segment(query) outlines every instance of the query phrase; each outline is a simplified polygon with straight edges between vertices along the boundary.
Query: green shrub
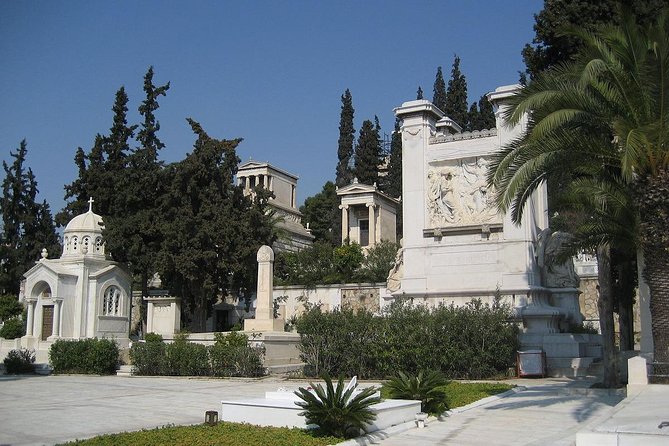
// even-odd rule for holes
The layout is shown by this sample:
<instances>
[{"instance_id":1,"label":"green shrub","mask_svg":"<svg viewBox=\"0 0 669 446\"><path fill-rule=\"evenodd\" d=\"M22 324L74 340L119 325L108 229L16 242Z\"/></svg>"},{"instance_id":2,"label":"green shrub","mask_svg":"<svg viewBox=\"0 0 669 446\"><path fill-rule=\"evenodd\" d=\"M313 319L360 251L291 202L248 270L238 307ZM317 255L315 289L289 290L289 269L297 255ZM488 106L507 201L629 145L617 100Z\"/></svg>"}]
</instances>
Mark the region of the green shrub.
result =
<instances>
[{"instance_id":1,"label":"green shrub","mask_svg":"<svg viewBox=\"0 0 669 446\"><path fill-rule=\"evenodd\" d=\"M34 350L22 349L15 350L9 352L4 360L4 364L7 374L19 374L34 373L35 354Z\"/></svg>"},{"instance_id":2,"label":"green shrub","mask_svg":"<svg viewBox=\"0 0 669 446\"><path fill-rule=\"evenodd\" d=\"M363 261L361 266L357 271L354 278L359 282L370 282L372 283L385 282L390 271L393 267L400 244L384 240L369 249Z\"/></svg>"},{"instance_id":3,"label":"green shrub","mask_svg":"<svg viewBox=\"0 0 669 446\"><path fill-rule=\"evenodd\" d=\"M6 321L22 314L24 307L19 301L16 296L12 295L0 295L0 321Z\"/></svg>"},{"instance_id":4,"label":"green shrub","mask_svg":"<svg viewBox=\"0 0 669 446\"><path fill-rule=\"evenodd\" d=\"M499 375L513 365L518 343L516 325L509 323L510 309L500 304L486 305L476 300L462 307L440 305L434 309L401 301L393 303L382 315L374 315L364 311L355 312L349 309L339 309L326 313L318 307L311 307L297 322L297 329L301 336L300 345L301 358L306 363L305 372L310 377L325 373L332 375L358 376L362 379L373 378L377 379L395 375L401 371L415 375L421 370L440 370L447 378L464 378L477 379Z\"/></svg>"},{"instance_id":5,"label":"green shrub","mask_svg":"<svg viewBox=\"0 0 669 446\"><path fill-rule=\"evenodd\" d=\"M261 376L265 374L265 369L262 362L264 354L264 348L252 347L248 345L248 337L242 333L236 332L230 332L229 334L219 333L215 333L215 344L209 348L209 352L212 374L215 376L237 376L250 377Z\"/></svg>"},{"instance_id":6,"label":"green shrub","mask_svg":"<svg viewBox=\"0 0 669 446\"><path fill-rule=\"evenodd\" d=\"M162 337L153 333L148 333L145 337L145 342L134 342L131 347L129 354L133 367L133 373L137 375L157 376L165 374L166 368L166 358L165 351L166 347Z\"/></svg>"},{"instance_id":7,"label":"green shrub","mask_svg":"<svg viewBox=\"0 0 669 446\"><path fill-rule=\"evenodd\" d=\"M422 412L439 415L448 409L446 401L447 396L442 387L449 383L441 372L433 371L424 372L420 370L417 375L408 375L400 371L397 376L390 379L384 386L390 398L399 399L420 400Z\"/></svg>"},{"instance_id":8,"label":"green shrub","mask_svg":"<svg viewBox=\"0 0 669 446\"><path fill-rule=\"evenodd\" d=\"M186 376L203 376L209 374L209 360L206 346L199 344L189 342L186 334L178 334L172 343L167 345L165 350L166 358L166 372L169 375Z\"/></svg>"},{"instance_id":9,"label":"green shrub","mask_svg":"<svg viewBox=\"0 0 669 446\"><path fill-rule=\"evenodd\" d=\"M305 416L306 424L316 424L325 435L330 435L340 438L352 438L358 436L361 430L365 429L367 424L375 420L377 416L370 409L371 405L380 401L374 395L377 390L373 387L366 388L353 397L353 393L357 385L344 391L343 377L339 377L336 389L328 375L323 376L326 388L319 384L315 386L311 384L311 389L300 388L295 393L302 401L295 403L304 410L298 415Z\"/></svg>"},{"instance_id":10,"label":"green shrub","mask_svg":"<svg viewBox=\"0 0 669 446\"><path fill-rule=\"evenodd\" d=\"M119 362L119 351L118 346L114 340L93 338L94 339L66 340L58 339L52 345L49 351L49 357L50 363L53 368L54 373L70 373L93 374L103 375L115 373Z\"/></svg>"},{"instance_id":11,"label":"green shrub","mask_svg":"<svg viewBox=\"0 0 669 446\"><path fill-rule=\"evenodd\" d=\"M12 317L4 322L4 324L0 330L0 337L6 339L14 339L19 338L25 335L25 325L23 320L19 317Z\"/></svg>"}]
</instances>

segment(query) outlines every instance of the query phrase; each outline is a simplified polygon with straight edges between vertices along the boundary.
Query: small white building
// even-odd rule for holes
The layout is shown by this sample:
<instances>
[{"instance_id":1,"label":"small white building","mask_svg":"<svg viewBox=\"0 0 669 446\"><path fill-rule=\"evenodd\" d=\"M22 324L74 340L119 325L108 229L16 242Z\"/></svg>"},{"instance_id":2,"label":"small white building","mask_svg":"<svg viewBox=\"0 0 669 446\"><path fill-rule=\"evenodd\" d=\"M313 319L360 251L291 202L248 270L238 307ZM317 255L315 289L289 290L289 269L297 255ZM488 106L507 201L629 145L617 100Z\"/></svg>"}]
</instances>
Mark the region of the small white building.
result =
<instances>
[{"instance_id":1,"label":"small white building","mask_svg":"<svg viewBox=\"0 0 669 446\"><path fill-rule=\"evenodd\" d=\"M342 211L342 232L341 237L344 244L346 240L357 243L364 248L369 248L384 240L396 242L396 214L399 201L379 191L376 185L368 185L359 183L356 177L352 184L337 189L337 194L341 203L339 207Z\"/></svg>"},{"instance_id":2,"label":"small white building","mask_svg":"<svg viewBox=\"0 0 669 446\"><path fill-rule=\"evenodd\" d=\"M278 251L286 251L295 252L313 244L314 237L308 229L304 228L301 223L302 215L297 206L297 185L298 177L290 173L280 169L268 163L251 160L242 164L238 167L237 180L238 184L244 188L245 195L251 194L253 187L261 186L274 194L274 198L269 203L275 213L281 220L277 225L282 232L279 238L274 244L274 248Z\"/></svg>"},{"instance_id":3,"label":"small white building","mask_svg":"<svg viewBox=\"0 0 669 446\"><path fill-rule=\"evenodd\" d=\"M102 236L103 224L102 217L92 212L92 199L88 212L75 217L66 226L63 236L63 251L60 259L49 259L45 249L42 254L42 258L25 274L19 298L27 307L27 332L16 347L37 349L38 360L43 359L53 341L58 339L105 338L115 339L121 348L128 345L131 279L129 275L121 265L106 258L104 242Z\"/></svg>"}]
</instances>

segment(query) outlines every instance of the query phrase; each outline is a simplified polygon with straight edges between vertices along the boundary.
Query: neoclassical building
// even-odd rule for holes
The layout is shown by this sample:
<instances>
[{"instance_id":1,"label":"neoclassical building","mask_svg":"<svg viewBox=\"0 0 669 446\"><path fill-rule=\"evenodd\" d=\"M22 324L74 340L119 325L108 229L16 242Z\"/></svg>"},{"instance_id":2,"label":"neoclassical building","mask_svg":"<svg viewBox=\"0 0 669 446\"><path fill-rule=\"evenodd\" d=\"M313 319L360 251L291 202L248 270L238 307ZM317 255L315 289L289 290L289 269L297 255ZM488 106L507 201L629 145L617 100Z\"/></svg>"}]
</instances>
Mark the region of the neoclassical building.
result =
<instances>
[{"instance_id":1,"label":"neoclassical building","mask_svg":"<svg viewBox=\"0 0 669 446\"><path fill-rule=\"evenodd\" d=\"M122 348L128 344L131 278L121 265L106 258L102 231L104 227L102 218L93 212L91 199L88 212L75 217L67 225L63 234L63 252L59 259L49 259L45 249L42 253L42 258L25 274L19 298L27 307L27 325L26 334L20 341L21 347L37 349L39 357L47 350L55 339L108 338L114 338Z\"/></svg>"}]
</instances>

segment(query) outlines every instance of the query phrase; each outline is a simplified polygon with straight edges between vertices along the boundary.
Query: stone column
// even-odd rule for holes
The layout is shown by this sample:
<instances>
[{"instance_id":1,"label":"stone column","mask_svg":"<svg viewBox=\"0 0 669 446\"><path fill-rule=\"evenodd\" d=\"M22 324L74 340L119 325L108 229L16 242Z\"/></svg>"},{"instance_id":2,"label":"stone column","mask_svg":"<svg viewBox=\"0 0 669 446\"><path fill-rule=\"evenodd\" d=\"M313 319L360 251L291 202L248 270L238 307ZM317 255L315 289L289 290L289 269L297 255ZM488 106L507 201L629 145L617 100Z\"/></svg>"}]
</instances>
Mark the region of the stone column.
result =
<instances>
[{"instance_id":1,"label":"stone column","mask_svg":"<svg viewBox=\"0 0 669 446\"><path fill-rule=\"evenodd\" d=\"M368 209L369 221L369 241L368 246L371 247L376 244L376 231L375 206L372 202L367 204Z\"/></svg>"},{"instance_id":2,"label":"stone column","mask_svg":"<svg viewBox=\"0 0 669 446\"><path fill-rule=\"evenodd\" d=\"M54 302L53 325L53 331L51 337L55 338L59 338L61 335L60 319L61 309L63 298L52 297L52 301Z\"/></svg>"},{"instance_id":3,"label":"stone column","mask_svg":"<svg viewBox=\"0 0 669 446\"><path fill-rule=\"evenodd\" d=\"M349 206L347 205L340 205L339 207L342 211L342 234L341 232L342 240L342 244L344 244L346 239L349 237L348 211Z\"/></svg>"},{"instance_id":4,"label":"stone column","mask_svg":"<svg viewBox=\"0 0 669 446\"><path fill-rule=\"evenodd\" d=\"M28 303L27 320L26 332L26 336L33 336L34 330L34 318L35 306L38 299L34 298L27 298L26 301Z\"/></svg>"},{"instance_id":5,"label":"stone column","mask_svg":"<svg viewBox=\"0 0 669 446\"><path fill-rule=\"evenodd\" d=\"M273 308L273 273L274 253L271 247L264 245L257 252L258 270L256 301L255 318L246 320L244 322L245 331L283 331L284 323L283 319L274 319Z\"/></svg>"}]
</instances>

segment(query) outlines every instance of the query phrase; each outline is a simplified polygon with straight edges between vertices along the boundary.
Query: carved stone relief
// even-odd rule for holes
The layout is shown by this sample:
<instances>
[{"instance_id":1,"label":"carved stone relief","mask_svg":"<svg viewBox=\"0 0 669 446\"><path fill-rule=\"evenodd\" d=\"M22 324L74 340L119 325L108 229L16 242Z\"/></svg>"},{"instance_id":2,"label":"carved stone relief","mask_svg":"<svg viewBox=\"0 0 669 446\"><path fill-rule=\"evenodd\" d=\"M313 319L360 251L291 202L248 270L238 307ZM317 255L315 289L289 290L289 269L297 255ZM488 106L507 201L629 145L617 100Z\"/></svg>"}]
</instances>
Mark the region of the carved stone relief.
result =
<instances>
[{"instance_id":1,"label":"carved stone relief","mask_svg":"<svg viewBox=\"0 0 669 446\"><path fill-rule=\"evenodd\" d=\"M436 164L429 166L427 177L427 191L426 195L429 220L431 227L442 227L464 225L484 224L502 221L492 200L492 191L487 185L485 176L488 168L488 160L482 157L477 157L454 161L448 164Z\"/></svg>"}]
</instances>

